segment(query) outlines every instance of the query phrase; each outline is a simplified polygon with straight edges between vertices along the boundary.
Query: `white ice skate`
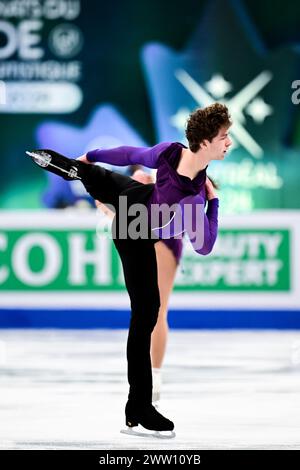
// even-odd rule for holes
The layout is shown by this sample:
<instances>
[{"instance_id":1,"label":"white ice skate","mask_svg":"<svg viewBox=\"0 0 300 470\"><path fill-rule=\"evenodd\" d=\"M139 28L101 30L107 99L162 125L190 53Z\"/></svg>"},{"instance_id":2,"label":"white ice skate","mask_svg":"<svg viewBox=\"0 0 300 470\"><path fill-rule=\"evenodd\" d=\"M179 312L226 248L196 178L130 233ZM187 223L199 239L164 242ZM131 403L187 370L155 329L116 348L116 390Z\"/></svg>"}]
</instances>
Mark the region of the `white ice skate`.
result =
<instances>
[{"instance_id":1,"label":"white ice skate","mask_svg":"<svg viewBox=\"0 0 300 470\"><path fill-rule=\"evenodd\" d=\"M159 368L152 368L152 380L153 384L152 389L152 402L155 407L158 408L159 403L161 395L161 387L162 383L161 374L161 369Z\"/></svg>"}]
</instances>

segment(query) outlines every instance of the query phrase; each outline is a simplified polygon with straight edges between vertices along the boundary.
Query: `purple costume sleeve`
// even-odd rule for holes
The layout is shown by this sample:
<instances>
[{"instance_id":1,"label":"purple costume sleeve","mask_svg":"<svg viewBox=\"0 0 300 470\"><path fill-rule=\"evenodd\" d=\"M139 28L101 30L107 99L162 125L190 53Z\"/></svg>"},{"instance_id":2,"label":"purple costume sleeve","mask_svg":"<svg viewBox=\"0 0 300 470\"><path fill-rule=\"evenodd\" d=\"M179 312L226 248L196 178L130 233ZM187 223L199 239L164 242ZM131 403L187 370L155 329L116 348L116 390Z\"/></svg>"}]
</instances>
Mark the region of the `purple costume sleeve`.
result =
<instances>
[{"instance_id":1,"label":"purple costume sleeve","mask_svg":"<svg viewBox=\"0 0 300 470\"><path fill-rule=\"evenodd\" d=\"M138 147L122 146L111 149L99 149L93 150L87 153L87 160L92 163L99 162L106 163L119 166L123 166L139 164L151 168L158 168L158 160L161 153L164 150L171 144L167 142L163 142L152 147Z\"/></svg>"},{"instance_id":2,"label":"purple costume sleeve","mask_svg":"<svg viewBox=\"0 0 300 470\"><path fill-rule=\"evenodd\" d=\"M212 250L216 240L218 231L218 215L219 199L215 198L208 201L208 206L205 214L204 215L204 242L202 248L199 250L195 251L200 254L205 255L209 254Z\"/></svg>"},{"instance_id":3,"label":"purple costume sleeve","mask_svg":"<svg viewBox=\"0 0 300 470\"><path fill-rule=\"evenodd\" d=\"M205 205L204 200L199 194L195 196L189 196L180 201L181 206L186 203L191 204L192 208L191 214L192 218L189 222L189 217L187 217L187 223L185 218L184 220L185 226L184 228L190 239L192 245L194 249L198 254L205 255L209 254L212 250L216 240L218 231L218 214L219 200L216 198L209 200L206 212L204 210ZM196 213L200 214L203 216L198 218Z\"/></svg>"}]
</instances>

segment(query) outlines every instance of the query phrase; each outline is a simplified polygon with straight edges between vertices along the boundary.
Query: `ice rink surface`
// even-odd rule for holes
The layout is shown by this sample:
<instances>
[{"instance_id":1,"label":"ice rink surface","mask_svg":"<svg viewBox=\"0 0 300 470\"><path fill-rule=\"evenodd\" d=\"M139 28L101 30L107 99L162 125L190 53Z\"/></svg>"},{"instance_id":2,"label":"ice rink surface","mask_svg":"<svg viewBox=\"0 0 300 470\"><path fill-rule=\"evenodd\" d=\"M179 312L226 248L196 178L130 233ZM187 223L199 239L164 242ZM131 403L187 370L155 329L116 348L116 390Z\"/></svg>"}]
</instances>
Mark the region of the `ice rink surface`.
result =
<instances>
[{"instance_id":1,"label":"ice rink surface","mask_svg":"<svg viewBox=\"0 0 300 470\"><path fill-rule=\"evenodd\" d=\"M123 330L0 330L0 449L183 449L300 449L300 331L204 331L172 330L170 336L163 377L163 396L160 406L160 411L175 422L176 438L171 440L127 436L120 433L120 429L124 428L124 409L127 393L125 348L127 332Z\"/></svg>"}]
</instances>

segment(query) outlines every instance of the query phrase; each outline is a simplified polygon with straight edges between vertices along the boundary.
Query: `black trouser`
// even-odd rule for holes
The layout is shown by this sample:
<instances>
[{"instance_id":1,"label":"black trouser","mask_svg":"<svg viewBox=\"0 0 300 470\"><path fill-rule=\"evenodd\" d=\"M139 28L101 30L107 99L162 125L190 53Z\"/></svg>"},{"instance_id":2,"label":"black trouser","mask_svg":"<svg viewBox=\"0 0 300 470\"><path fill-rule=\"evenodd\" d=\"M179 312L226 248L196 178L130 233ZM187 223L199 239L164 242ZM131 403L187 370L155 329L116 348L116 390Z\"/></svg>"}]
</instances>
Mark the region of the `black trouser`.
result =
<instances>
[{"instance_id":1,"label":"black trouser","mask_svg":"<svg viewBox=\"0 0 300 470\"><path fill-rule=\"evenodd\" d=\"M119 195L126 196L128 207L133 203L145 203L153 190L153 184L145 185L119 173L110 171L98 166L88 165L80 162L80 175L85 188L93 198L114 205L117 213L114 220L115 234L114 243L120 256L123 268L126 287L131 301L131 316L127 347L129 394L129 400L134 407L142 408L152 403L152 380L150 350L151 335L157 320L160 303L160 298L158 286L156 256L154 244L156 240L150 239L122 239L118 237L118 217Z\"/></svg>"}]
</instances>

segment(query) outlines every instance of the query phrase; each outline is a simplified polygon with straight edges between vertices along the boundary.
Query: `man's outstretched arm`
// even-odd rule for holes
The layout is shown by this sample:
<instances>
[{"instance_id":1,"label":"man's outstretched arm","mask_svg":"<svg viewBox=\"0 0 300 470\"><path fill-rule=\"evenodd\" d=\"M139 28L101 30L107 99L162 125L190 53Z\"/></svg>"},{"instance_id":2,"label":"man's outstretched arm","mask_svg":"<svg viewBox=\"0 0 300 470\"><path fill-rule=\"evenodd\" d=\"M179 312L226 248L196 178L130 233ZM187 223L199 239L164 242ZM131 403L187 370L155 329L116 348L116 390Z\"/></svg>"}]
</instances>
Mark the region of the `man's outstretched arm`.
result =
<instances>
[{"instance_id":1,"label":"man's outstretched arm","mask_svg":"<svg viewBox=\"0 0 300 470\"><path fill-rule=\"evenodd\" d=\"M160 154L171 144L167 142L163 142L152 147L140 147L122 146L111 149L98 149L90 151L85 155L78 158L80 160L87 163L94 163L99 162L106 163L118 166L123 166L139 164L151 168L158 168L158 161Z\"/></svg>"}]
</instances>

